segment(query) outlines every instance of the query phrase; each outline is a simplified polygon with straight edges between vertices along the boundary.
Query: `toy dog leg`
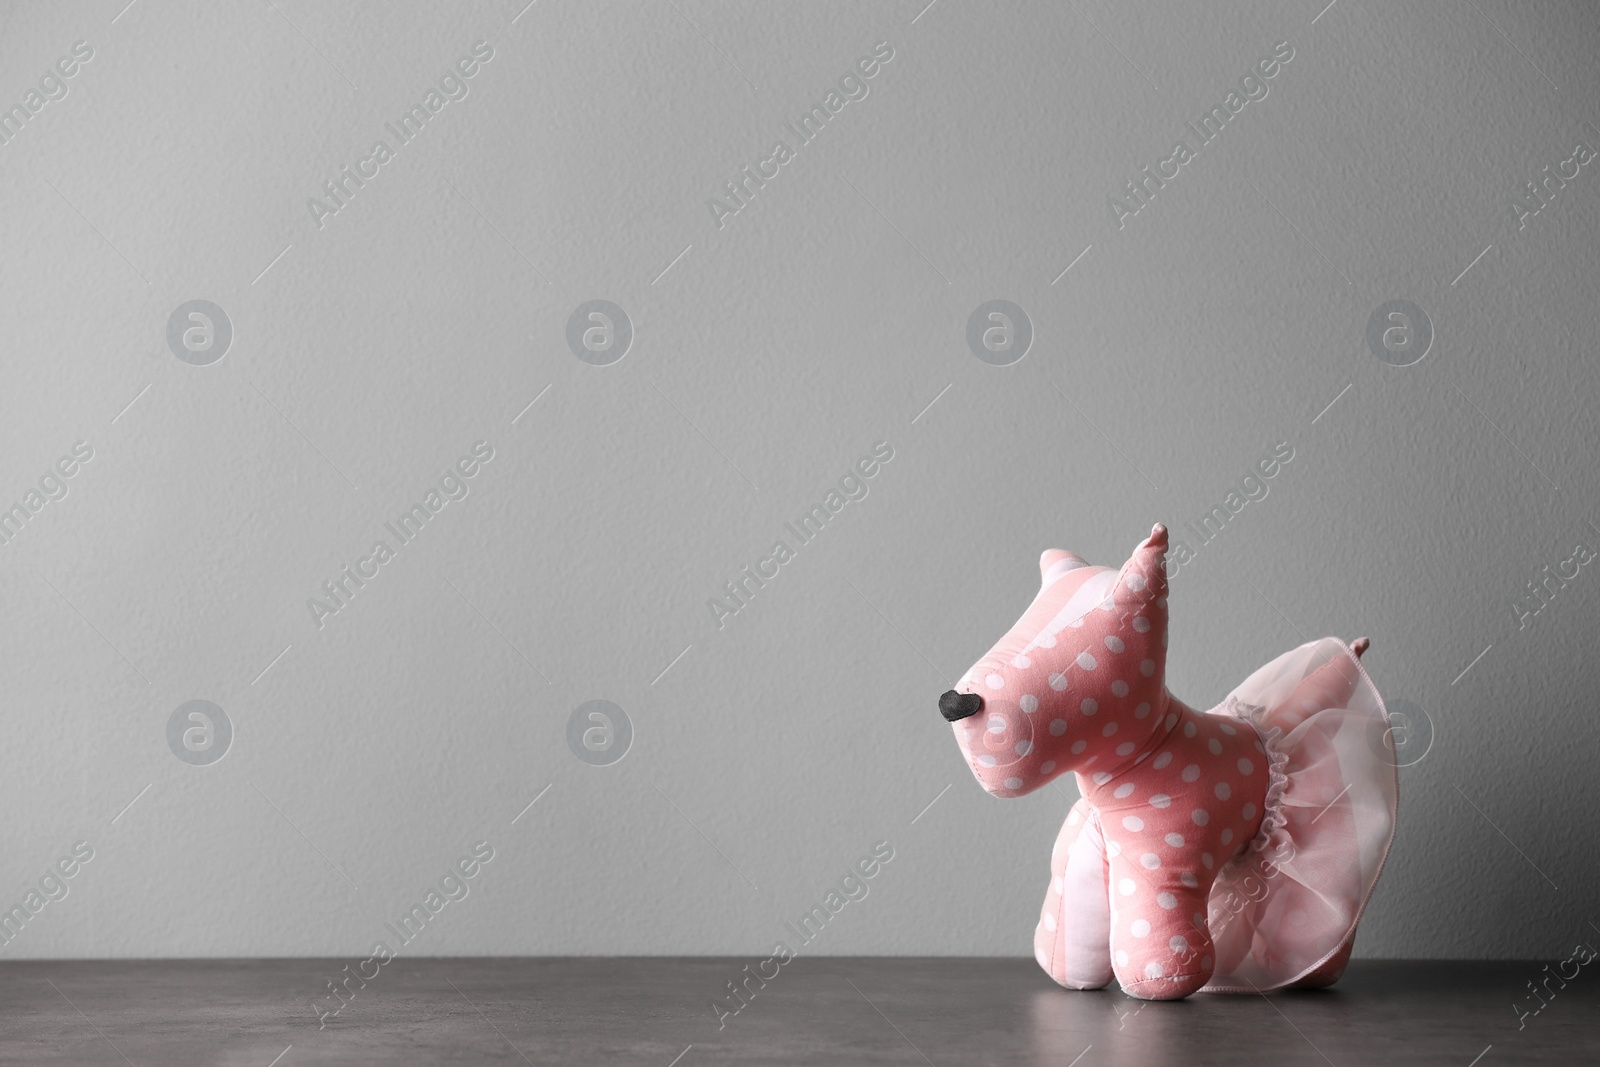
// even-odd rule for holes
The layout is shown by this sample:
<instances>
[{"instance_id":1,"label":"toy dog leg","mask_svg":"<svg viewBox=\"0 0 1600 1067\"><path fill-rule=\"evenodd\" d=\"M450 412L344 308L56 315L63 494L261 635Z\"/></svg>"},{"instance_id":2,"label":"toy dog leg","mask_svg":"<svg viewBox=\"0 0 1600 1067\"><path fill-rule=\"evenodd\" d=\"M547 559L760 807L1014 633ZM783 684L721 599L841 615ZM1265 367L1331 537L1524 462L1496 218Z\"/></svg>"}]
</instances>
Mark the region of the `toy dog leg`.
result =
<instances>
[{"instance_id":1,"label":"toy dog leg","mask_svg":"<svg viewBox=\"0 0 1600 1067\"><path fill-rule=\"evenodd\" d=\"M1087 799L1080 799L1070 811L1060 831L1052 856L1050 885L1045 897L1034 940L1036 960L1055 982L1065 987L1079 990L1098 989L1108 985L1113 977L1109 945L1110 915L1105 850L1098 815Z\"/></svg>"},{"instance_id":2,"label":"toy dog leg","mask_svg":"<svg viewBox=\"0 0 1600 1067\"><path fill-rule=\"evenodd\" d=\"M1159 877L1123 854L1110 857L1109 870L1116 910L1112 917L1111 945L1115 972L1122 989L1131 996L1149 1000L1180 999L1198 990L1208 982L1214 972L1214 948L1207 926L1209 881L1193 888L1174 878Z\"/></svg>"}]
</instances>

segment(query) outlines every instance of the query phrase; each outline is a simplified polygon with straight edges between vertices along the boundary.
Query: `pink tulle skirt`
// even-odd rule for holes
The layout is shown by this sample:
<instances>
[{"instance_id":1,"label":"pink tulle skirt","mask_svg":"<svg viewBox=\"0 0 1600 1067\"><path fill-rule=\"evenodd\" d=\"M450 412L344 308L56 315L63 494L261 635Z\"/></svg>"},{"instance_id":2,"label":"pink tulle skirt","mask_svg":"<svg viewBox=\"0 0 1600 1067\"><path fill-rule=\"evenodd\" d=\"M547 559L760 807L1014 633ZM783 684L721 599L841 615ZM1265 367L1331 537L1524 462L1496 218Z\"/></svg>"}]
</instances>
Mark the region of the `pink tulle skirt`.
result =
<instances>
[{"instance_id":1,"label":"pink tulle skirt","mask_svg":"<svg viewBox=\"0 0 1600 1067\"><path fill-rule=\"evenodd\" d=\"M1209 898L1209 927L1217 952L1216 970L1204 992L1251 992L1287 986L1319 969L1350 941L1385 861L1393 836L1398 799L1397 761L1383 701L1352 651L1341 641L1328 637L1291 650L1254 673L1209 714L1232 715L1256 728L1269 759L1270 779L1261 828L1251 845L1221 871ZM1290 696L1304 678L1337 657L1348 657L1355 681L1343 706L1289 707Z\"/></svg>"}]
</instances>

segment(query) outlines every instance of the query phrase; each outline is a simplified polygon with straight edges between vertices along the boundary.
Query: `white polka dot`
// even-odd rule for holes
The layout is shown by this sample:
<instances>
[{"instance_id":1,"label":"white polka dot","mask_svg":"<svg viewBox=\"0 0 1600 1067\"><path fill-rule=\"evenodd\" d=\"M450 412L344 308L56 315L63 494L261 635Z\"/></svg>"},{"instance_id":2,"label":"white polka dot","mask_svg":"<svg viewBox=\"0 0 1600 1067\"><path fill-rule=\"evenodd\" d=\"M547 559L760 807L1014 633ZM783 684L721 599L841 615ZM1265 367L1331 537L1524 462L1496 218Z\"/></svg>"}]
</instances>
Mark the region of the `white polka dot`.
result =
<instances>
[{"instance_id":1,"label":"white polka dot","mask_svg":"<svg viewBox=\"0 0 1600 1067\"><path fill-rule=\"evenodd\" d=\"M1228 736L1235 736L1237 732L1234 727L1226 723L1219 723L1219 729Z\"/></svg>"},{"instance_id":2,"label":"white polka dot","mask_svg":"<svg viewBox=\"0 0 1600 1067\"><path fill-rule=\"evenodd\" d=\"M1186 952L1189 946L1186 938L1180 935L1175 935L1169 941L1169 948L1174 952Z\"/></svg>"},{"instance_id":3,"label":"white polka dot","mask_svg":"<svg viewBox=\"0 0 1600 1067\"><path fill-rule=\"evenodd\" d=\"M985 767L994 767L997 761L993 755L984 754L979 756L977 760L979 764Z\"/></svg>"},{"instance_id":4,"label":"white polka dot","mask_svg":"<svg viewBox=\"0 0 1600 1067\"><path fill-rule=\"evenodd\" d=\"M1080 711L1085 715L1094 715L1098 710L1098 702L1092 698L1087 698L1080 703Z\"/></svg>"},{"instance_id":5,"label":"white polka dot","mask_svg":"<svg viewBox=\"0 0 1600 1067\"><path fill-rule=\"evenodd\" d=\"M1252 803L1248 803L1243 806L1241 813L1242 817L1247 820L1253 819L1256 813L1256 806Z\"/></svg>"},{"instance_id":6,"label":"white polka dot","mask_svg":"<svg viewBox=\"0 0 1600 1067\"><path fill-rule=\"evenodd\" d=\"M1039 646L1047 649L1055 647L1057 643L1056 637L1051 632L1045 632L1036 640Z\"/></svg>"},{"instance_id":7,"label":"white polka dot","mask_svg":"<svg viewBox=\"0 0 1600 1067\"><path fill-rule=\"evenodd\" d=\"M1150 961L1145 968L1145 975L1149 978L1158 978L1163 976L1163 969L1160 963L1155 961Z\"/></svg>"},{"instance_id":8,"label":"white polka dot","mask_svg":"<svg viewBox=\"0 0 1600 1067\"><path fill-rule=\"evenodd\" d=\"M1070 750L1072 754L1080 754L1087 748L1087 742L1081 739L1074 742Z\"/></svg>"},{"instance_id":9,"label":"white polka dot","mask_svg":"<svg viewBox=\"0 0 1600 1067\"><path fill-rule=\"evenodd\" d=\"M1106 723L1102 731L1102 736L1112 736L1117 732L1118 724L1114 721Z\"/></svg>"},{"instance_id":10,"label":"white polka dot","mask_svg":"<svg viewBox=\"0 0 1600 1067\"><path fill-rule=\"evenodd\" d=\"M1209 820L1209 814L1205 809L1197 808L1192 811L1191 816L1192 821L1198 826L1204 826L1208 824Z\"/></svg>"},{"instance_id":11,"label":"white polka dot","mask_svg":"<svg viewBox=\"0 0 1600 1067\"><path fill-rule=\"evenodd\" d=\"M991 673L986 678L986 685L992 689L999 689L1003 687L1005 683L1003 676L997 673Z\"/></svg>"},{"instance_id":12,"label":"white polka dot","mask_svg":"<svg viewBox=\"0 0 1600 1067\"><path fill-rule=\"evenodd\" d=\"M1126 697L1130 690L1127 683L1119 679L1113 682L1110 688L1113 694L1119 698Z\"/></svg>"},{"instance_id":13,"label":"white polka dot","mask_svg":"<svg viewBox=\"0 0 1600 1067\"><path fill-rule=\"evenodd\" d=\"M1165 835L1164 839L1169 846L1175 848L1179 848L1183 847L1185 840L1180 833L1172 832Z\"/></svg>"},{"instance_id":14,"label":"white polka dot","mask_svg":"<svg viewBox=\"0 0 1600 1067\"><path fill-rule=\"evenodd\" d=\"M1225 782L1218 782L1214 789L1214 792L1218 799L1225 800L1229 799L1231 795L1231 787Z\"/></svg>"},{"instance_id":15,"label":"white polka dot","mask_svg":"<svg viewBox=\"0 0 1600 1067\"><path fill-rule=\"evenodd\" d=\"M1069 825L1074 824L1080 820L1081 816L1075 806L1069 813L1067 818L1067 822Z\"/></svg>"},{"instance_id":16,"label":"white polka dot","mask_svg":"<svg viewBox=\"0 0 1600 1067\"><path fill-rule=\"evenodd\" d=\"M1149 659L1145 659L1140 664L1139 669L1142 674L1147 677L1153 676L1155 669L1155 664L1153 660Z\"/></svg>"},{"instance_id":17,"label":"white polka dot","mask_svg":"<svg viewBox=\"0 0 1600 1067\"><path fill-rule=\"evenodd\" d=\"M989 717L987 721L987 728L989 732L997 733L1001 733L1005 731L1007 726L1005 718L997 714Z\"/></svg>"},{"instance_id":18,"label":"white polka dot","mask_svg":"<svg viewBox=\"0 0 1600 1067\"><path fill-rule=\"evenodd\" d=\"M1147 583L1143 575L1136 571L1129 571L1125 577L1124 581L1128 588L1134 591L1141 591L1145 589Z\"/></svg>"},{"instance_id":19,"label":"white polka dot","mask_svg":"<svg viewBox=\"0 0 1600 1067\"><path fill-rule=\"evenodd\" d=\"M1220 755L1222 752L1222 745L1219 739L1213 738L1208 743L1208 748L1213 755Z\"/></svg>"},{"instance_id":20,"label":"white polka dot","mask_svg":"<svg viewBox=\"0 0 1600 1067\"><path fill-rule=\"evenodd\" d=\"M1025 713L1031 714L1037 711L1038 705L1037 697L1031 694L1025 694L1019 701L1020 706Z\"/></svg>"},{"instance_id":21,"label":"white polka dot","mask_svg":"<svg viewBox=\"0 0 1600 1067\"><path fill-rule=\"evenodd\" d=\"M1200 775L1200 767L1196 764L1190 764L1183 769L1180 776L1183 781L1191 783L1197 781Z\"/></svg>"},{"instance_id":22,"label":"white polka dot","mask_svg":"<svg viewBox=\"0 0 1600 1067\"><path fill-rule=\"evenodd\" d=\"M1213 869L1214 863L1213 856L1208 852L1204 852L1201 857L1203 865L1209 870Z\"/></svg>"},{"instance_id":23,"label":"white polka dot","mask_svg":"<svg viewBox=\"0 0 1600 1067\"><path fill-rule=\"evenodd\" d=\"M1229 828L1223 830L1220 836L1221 843L1225 845L1230 844L1233 839L1233 829Z\"/></svg>"},{"instance_id":24,"label":"white polka dot","mask_svg":"<svg viewBox=\"0 0 1600 1067\"><path fill-rule=\"evenodd\" d=\"M1130 931L1134 937L1139 938L1147 937L1150 932L1151 926L1147 920L1142 919L1137 919L1130 926Z\"/></svg>"},{"instance_id":25,"label":"white polka dot","mask_svg":"<svg viewBox=\"0 0 1600 1067\"><path fill-rule=\"evenodd\" d=\"M1118 884L1118 888L1122 895L1127 896L1133 895L1136 891L1137 887L1135 882L1130 878L1124 878Z\"/></svg>"},{"instance_id":26,"label":"white polka dot","mask_svg":"<svg viewBox=\"0 0 1600 1067\"><path fill-rule=\"evenodd\" d=\"M1140 862L1143 866L1149 869L1155 869L1160 867L1160 859L1155 853L1146 853L1141 856Z\"/></svg>"},{"instance_id":27,"label":"white polka dot","mask_svg":"<svg viewBox=\"0 0 1600 1067\"><path fill-rule=\"evenodd\" d=\"M1197 724L1191 721L1184 724L1183 733L1186 738L1192 738L1196 736L1197 732Z\"/></svg>"},{"instance_id":28,"label":"white polka dot","mask_svg":"<svg viewBox=\"0 0 1600 1067\"><path fill-rule=\"evenodd\" d=\"M1137 832L1143 830L1145 823L1140 817L1133 815L1128 815L1123 818L1122 823L1124 828L1132 832Z\"/></svg>"},{"instance_id":29,"label":"white polka dot","mask_svg":"<svg viewBox=\"0 0 1600 1067\"><path fill-rule=\"evenodd\" d=\"M1055 931L1057 928L1057 921L1055 915L1051 912L1045 912L1042 917L1043 925L1049 931Z\"/></svg>"},{"instance_id":30,"label":"white polka dot","mask_svg":"<svg viewBox=\"0 0 1600 1067\"><path fill-rule=\"evenodd\" d=\"M1020 756L1026 756L1031 752L1033 745L1032 741L1024 740L1016 743L1013 750Z\"/></svg>"},{"instance_id":31,"label":"white polka dot","mask_svg":"<svg viewBox=\"0 0 1600 1067\"><path fill-rule=\"evenodd\" d=\"M1132 625L1135 630L1140 633L1144 633L1149 631L1151 627L1149 620L1142 616L1136 616L1132 621Z\"/></svg>"},{"instance_id":32,"label":"white polka dot","mask_svg":"<svg viewBox=\"0 0 1600 1067\"><path fill-rule=\"evenodd\" d=\"M1115 962L1118 967L1126 967L1129 962L1129 957L1125 950L1118 949L1115 954Z\"/></svg>"},{"instance_id":33,"label":"white polka dot","mask_svg":"<svg viewBox=\"0 0 1600 1067\"><path fill-rule=\"evenodd\" d=\"M1149 803L1154 807L1160 809L1166 809L1171 803L1171 799L1167 794L1158 793L1150 796Z\"/></svg>"},{"instance_id":34,"label":"white polka dot","mask_svg":"<svg viewBox=\"0 0 1600 1067\"><path fill-rule=\"evenodd\" d=\"M1161 892L1157 898L1157 902L1160 907L1166 910L1173 910L1177 905L1177 899L1171 892Z\"/></svg>"},{"instance_id":35,"label":"white polka dot","mask_svg":"<svg viewBox=\"0 0 1600 1067\"><path fill-rule=\"evenodd\" d=\"M1287 917L1289 922L1296 927L1304 926L1308 918L1305 912L1299 909L1294 909L1289 911Z\"/></svg>"},{"instance_id":36,"label":"white polka dot","mask_svg":"<svg viewBox=\"0 0 1600 1067\"><path fill-rule=\"evenodd\" d=\"M1253 764L1250 760L1242 758L1237 761L1237 767L1241 775L1250 775L1253 771Z\"/></svg>"},{"instance_id":37,"label":"white polka dot","mask_svg":"<svg viewBox=\"0 0 1600 1067\"><path fill-rule=\"evenodd\" d=\"M1144 719L1150 714L1151 708L1148 703L1141 703L1134 709L1134 714L1137 719Z\"/></svg>"},{"instance_id":38,"label":"white polka dot","mask_svg":"<svg viewBox=\"0 0 1600 1067\"><path fill-rule=\"evenodd\" d=\"M1172 753L1164 751L1158 755L1152 763L1152 767L1156 769L1163 769L1169 765L1172 761L1173 757Z\"/></svg>"},{"instance_id":39,"label":"white polka dot","mask_svg":"<svg viewBox=\"0 0 1600 1067\"><path fill-rule=\"evenodd\" d=\"M1031 667L1031 659L1025 654L1019 655L1012 660L1012 667L1020 669L1027 669Z\"/></svg>"},{"instance_id":40,"label":"white polka dot","mask_svg":"<svg viewBox=\"0 0 1600 1067\"><path fill-rule=\"evenodd\" d=\"M1119 799L1123 799L1131 795L1135 788L1132 782L1120 784L1114 792L1114 796Z\"/></svg>"},{"instance_id":41,"label":"white polka dot","mask_svg":"<svg viewBox=\"0 0 1600 1067\"><path fill-rule=\"evenodd\" d=\"M1004 782L1004 788L1011 790L1017 790L1022 788L1023 783L1021 778L1015 777L1008 777Z\"/></svg>"},{"instance_id":42,"label":"white polka dot","mask_svg":"<svg viewBox=\"0 0 1600 1067\"><path fill-rule=\"evenodd\" d=\"M1131 754L1137 746L1134 742L1129 741L1121 743L1117 746L1115 751L1118 756L1124 757Z\"/></svg>"},{"instance_id":43,"label":"white polka dot","mask_svg":"<svg viewBox=\"0 0 1600 1067\"><path fill-rule=\"evenodd\" d=\"M1097 665L1097 660L1088 652L1086 651L1079 654L1076 661L1077 665L1086 670L1093 670Z\"/></svg>"},{"instance_id":44,"label":"white polka dot","mask_svg":"<svg viewBox=\"0 0 1600 1067\"><path fill-rule=\"evenodd\" d=\"M1177 722L1177 716L1175 713L1167 715L1164 721L1164 725L1166 729L1171 730Z\"/></svg>"},{"instance_id":45,"label":"white polka dot","mask_svg":"<svg viewBox=\"0 0 1600 1067\"><path fill-rule=\"evenodd\" d=\"M1093 780L1096 785L1103 785L1109 782L1113 776L1108 772L1098 772L1093 775Z\"/></svg>"},{"instance_id":46,"label":"white polka dot","mask_svg":"<svg viewBox=\"0 0 1600 1067\"><path fill-rule=\"evenodd\" d=\"M1051 734L1058 737L1064 734L1067 728L1065 720L1057 719L1052 721L1049 729Z\"/></svg>"},{"instance_id":47,"label":"white polka dot","mask_svg":"<svg viewBox=\"0 0 1600 1067\"><path fill-rule=\"evenodd\" d=\"M1125 646L1122 640L1118 637L1114 635L1108 635L1104 640L1105 647L1113 653L1120 653L1124 651Z\"/></svg>"},{"instance_id":48,"label":"white polka dot","mask_svg":"<svg viewBox=\"0 0 1600 1067\"><path fill-rule=\"evenodd\" d=\"M1048 683L1051 688L1056 691L1064 691L1067 687L1067 680L1064 674L1056 672L1048 676Z\"/></svg>"},{"instance_id":49,"label":"white polka dot","mask_svg":"<svg viewBox=\"0 0 1600 1067\"><path fill-rule=\"evenodd\" d=\"M1180 881L1186 886L1190 888L1197 888L1199 883L1197 878L1191 871L1185 871L1180 874Z\"/></svg>"},{"instance_id":50,"label":"white polka dot","mask_svg":"<svg viewBox=\"0 0 1600 1067\"><path fill-rule=\"evenodd\" d=\"M1059 876L1054 876L1051 883L1052 891L1058 895L1063 894L1065 886L1063 877Z\"/></svg>"},{"instance_id":51,"label":"white polka dot","mask_svg":"<svg viewBox=\"0 0 1600 1067\"><path fill-rule=\"evenodd\" d=\"M1191 916L1192 923L1195 929L1205 931L1207 924L1207 919L1204 914L1196 913Z\"/></svg>"},{"instance_id":52,"label":"white polka dot","mask_svg":"<svg viewBox=\"0 0 1600 1067\"><path fill-rule=\"evenodd\" d=\"M1056 765L1055 761L1047 761L1041 765L1040 772L1044 774L1048 774L1054 771Z\"/></svg>"}]
</instances>

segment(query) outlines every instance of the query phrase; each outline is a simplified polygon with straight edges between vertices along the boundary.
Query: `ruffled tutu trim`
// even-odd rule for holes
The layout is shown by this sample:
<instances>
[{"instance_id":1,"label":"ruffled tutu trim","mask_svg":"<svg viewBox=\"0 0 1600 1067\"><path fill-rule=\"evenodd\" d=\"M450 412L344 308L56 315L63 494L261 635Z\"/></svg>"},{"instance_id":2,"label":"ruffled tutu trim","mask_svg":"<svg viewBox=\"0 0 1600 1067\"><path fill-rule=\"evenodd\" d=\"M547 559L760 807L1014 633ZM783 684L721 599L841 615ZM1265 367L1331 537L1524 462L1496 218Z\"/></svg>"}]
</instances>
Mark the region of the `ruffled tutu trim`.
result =
<instances>
[{"instance_id":1,"label":"ruffled tutu trim","mask_svg":"<svg viewBox=\"0 0 1600 1067\"><path fill-rule=\"evenodd\" d=\"M1289 651L1253 674L1209 714L1230 715L1255 727L1268 763L1269 780L1261 827L1253 841L1220 871L1209 898L1209 928L1217 953L1214 975L1204 992L1257 992L1290 985L1316 971L1352 939L1392 843L1398 802L1398 770L1387 712L1376 689L1352 651L1338 639L1325 638Z\"/></svg>"}]
</instances>

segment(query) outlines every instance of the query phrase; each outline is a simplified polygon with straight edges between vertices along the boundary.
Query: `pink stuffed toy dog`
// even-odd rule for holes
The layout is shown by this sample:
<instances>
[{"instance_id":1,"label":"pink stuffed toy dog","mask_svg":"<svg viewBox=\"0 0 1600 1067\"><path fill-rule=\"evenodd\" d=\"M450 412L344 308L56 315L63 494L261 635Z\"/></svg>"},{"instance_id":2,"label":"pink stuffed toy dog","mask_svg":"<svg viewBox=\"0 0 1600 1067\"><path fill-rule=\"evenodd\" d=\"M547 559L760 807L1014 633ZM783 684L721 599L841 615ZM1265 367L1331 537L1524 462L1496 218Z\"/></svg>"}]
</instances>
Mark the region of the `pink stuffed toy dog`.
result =
<instances>
[{"instance_id":1,"label":"pink stuffed toy dog","mask_svg":"<svg viewBox=\"0 0 1600 1067\"><path fill-rule=\"evenodd\" d=\"M1146 999L1175 999L1197 992L1253 992L1293 985L1322 986L1337 981L1348 961L1357 926L1392 840L1399 784L1386 710L1358 660L1368 644L1325 638L1289 651L1248 678L1219 706L1202 714L1171 695L1164 686L1167 627L1166 529L1159 524L1119 571L1091 565L1065 550L1046 551L1041 558L1042 587L1022 618L939 702L965 758L983 788L1000 798L1022 796L1072 770L1081 793L1058 837L1034 949L1037 960L1057 983L1075 989L1101 989L1115 976L1127 994Z\"/></svg>"}]
</instances>

